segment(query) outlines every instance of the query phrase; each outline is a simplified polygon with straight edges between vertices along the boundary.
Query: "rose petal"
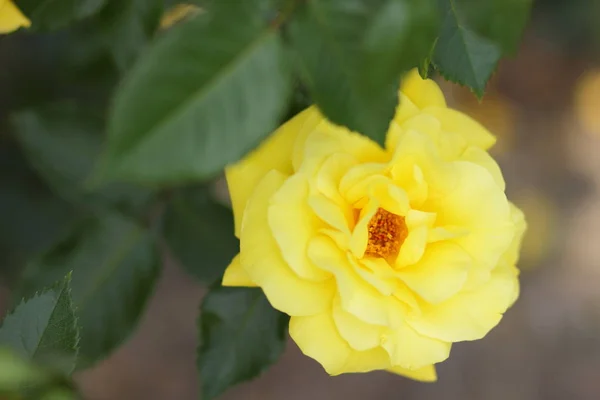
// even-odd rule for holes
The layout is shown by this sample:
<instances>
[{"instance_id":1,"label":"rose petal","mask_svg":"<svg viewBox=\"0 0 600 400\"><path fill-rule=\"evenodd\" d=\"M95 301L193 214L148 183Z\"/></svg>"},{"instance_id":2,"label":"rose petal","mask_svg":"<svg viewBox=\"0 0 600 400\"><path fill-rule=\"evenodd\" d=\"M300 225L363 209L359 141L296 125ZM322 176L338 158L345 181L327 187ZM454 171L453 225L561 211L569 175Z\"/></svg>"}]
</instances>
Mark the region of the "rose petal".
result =
<instances>
[{"instance_id":1,"label":"rose petal","mask_svg":"<svg viewBox=\"0 0 600 400\"><path fill-rule=\"evenodd\" d=\"M458 245L448 242L439 242L428 245L420 261L413 265L398 270L397 274L406 284L411 289L429 303L436 304L442 302L458 292L463 286L467 278L468 272L473 264L471 257Z\"/></svg>"},{"instance_id":2,"label":"rose petal","mask_svg":"<svg viewBox=\"0 0 600 400\"><path fill-rule=\"evenodd\" d=\"M395 298L383 296L374 288L363 280L352 268L345 254L327 237L322 236L312 239L309 245L308 253L311 260L320 267L329 271L335 275L338 289L343 309L350 313L364 322L377 325L392 326L398 325L404 318L405 310L400 302Z\"/></svg>"},{"instance_id":3,"label":"rose petal","mask_svg":"<svg viewBox=\"0 0 600 400\"><path fill-rule=\"evenodd\" d=\"M382 343L382 347L388 352L392 365L399 366L403 368L414 370L443 361L449 357L451 347L451 343L446 342L425 336L414 330L411 326L405 324L394 330L387 331L387 337Z\"/></svg>"},{"instance_id":4,"label":"rose petal","mask_svg":"<svg viewBox=\"0 0 600 400\"><path fill-rule=\"evenodd\" d=\"M316 235L325 225L313 213L308 203L309 184L305 176L301 174L295 174L286 180L269 201L268 214L268 221L274 238L278 245L284 260L299 277L309 280L319 282L331 278L331 274L315 266L309 259L307 255L307 248L309 240Z\"/></svg>"},{"instance_id":5,"label":"rose petal","mask_svg":"<svg viewBox=\"0 0 600 400\"><path fill-rule=\"evenodd\" d=\"M241 287L256 287L257 285L250 278L245 269L241 266L239 253L233 259L230 264L225 271L222 281L222 286Z\"/></svg>"},{"instance_id":6,"label":"rose petal","mask_svg":"<svg viewBox=\"0 0 600 400\"><path fill-rule=\"evenodd\" d=\"M482 339L492 328L497 325L506 309L512 304L518 295L519 288L516 270L512 267L498 269L493 271L488 282L477 289L469 292L462 292L442 303L433 305L422 304L422 314L420 318L411 319L407 322L416 330L422 334L442 340L455 342L460 341Z\"/></svg>"},{"instance_id":7,"label":"rose petal","mask_svg":"<svg viewBox=\"0 0 600 400\"><path fill-rule=\"evenodd\" d=\"M379 346L382 333L385 331L385 327L377 325L369 324L357 318L343 309L341 305L341 301L338 296L334 300L332 312L333 319L338 330L341 336L354 350L363 351L372 349Z\"/></svg>"},{"instance_id":8,"label":"rose petal","mask_svg":"<svg viewBox=\"0 0 600 400\"><path fill-rule=\"evenodd\" d=\"M286 175L292 174L293 170L291 160L293 150L298 135L305 131L311 131L324 119L315 107L311 107L298 114L279 128L271 135L256 149L240 161L227 167L225 171L235 219L235 233L238 238L241 231L241 224L246 204L261 179L270 171L274 169Z\"/></svg>"},{"instance_id":9,"label":"rose petal","mask_svg":"<svg viewBox=\"0 0 600 400\"><path fill-rule=\"evenodd\" d=\"M414 104L421 109L429 106L446 107L446 102L443 93L435 81L428 79L422 79L417 69L413 69L402 78L400 91L408 97L412 102Z\"/></svg>"},{"instance_id":10,"label":"rose petal","mask_svg":"<svg viewBox=\"0 0 600 400\"><path fill-rule=\"evenodd\" d=\"M291 317L289 331L290 335L303 353L319 362L330 375L336 375L344 373L361 372L366 372L378 369L384 369L390 366L390 361L385 351L380 348L376 348L365 351L358 351L351 349L347 342L342 338L337 330L330 313L323 313L312 316L302 317Z\"/></svg>"},{"instance_id":11,"label":"rose petal","mask_svg":"<svg viewBox=\"0 0 600 400\"><path fill-rule=\"evenodd\" d=\"M437 381L437 375L435 365L430 365L415 370L411 370L397 366L387 369L387 371L400 375L404 376L408 378L423 382L433 382Z\"/></svg>"},{"instance_id":12,"label":"rose petal","mask_svg":"<svg viewBox=\"0 0 600 400\"><path fill-rule=\"evenodd\" d=\"M468 147L463 153L460 157L461 160L468 161L476 164L484 168L491 174L499 188L504 191L505 189L505 181L499 166L495 160L491 156L488 152L477 147Z\"/></svg>"},{"instance_id":13,"label":"rose petal","mask_svg":"<svg viewBox=\"0 0 600 400\"><path fill-rule=\"evenodd\" d=\"M12 1L6 1L2 0L0 3L0 34L4 33L8 33L16 30L21 27L29 27L31 23L22 13L16 6Z\"/></svg>"},{"instance_id":14,"label":"rose petal","mask_svg":"<svg viewBox=\"0 0 600 400\"><path fill-rule=\"evenodd\" d=\"M467 145L481 148L487 150L495 144L496 138L482 125L462 112L448 108L436 106L429 106L423 109L424 113L434 116L440 121L443 131L458 134L465 140Z\"/></svg>"},{"instance_id":15,"label":"rose petal","mask_svg":"<svg viewBox=\"0 0 600 400\"><path fill-rule=\"evenodd\" d=\"M285 262L269 228L268 219L268 208L269 200L283 184L286 176L276 171L270 171L257 186L253 195L248 202L243 220L240 244L240 261L251 280L261 287L273 307L292 316L312 315L323 311L330 306L335 288L333 279L322 282L312 282L302 279L295 274Z\"/></svg>"},{"instance_id":16,"label":"rose petal","mask_svg":"<svg viewBox=\"0 0 600 400\"><path fill-rule=\"evenodd\" d=\"M427 208L435 210L437 214L436 226L447 226L465 228L470 233L452 240L466 250L481 267L491 269L496 265L501 255L507 250L515 234L515 226L511 219L509 204L503 191L498 186L489 172L482 167L469 162L458 161L451 164L448 170L455 179L442 182L435 188L436 194L430 197L426 203Z\"/></svg>"}]
</instances>

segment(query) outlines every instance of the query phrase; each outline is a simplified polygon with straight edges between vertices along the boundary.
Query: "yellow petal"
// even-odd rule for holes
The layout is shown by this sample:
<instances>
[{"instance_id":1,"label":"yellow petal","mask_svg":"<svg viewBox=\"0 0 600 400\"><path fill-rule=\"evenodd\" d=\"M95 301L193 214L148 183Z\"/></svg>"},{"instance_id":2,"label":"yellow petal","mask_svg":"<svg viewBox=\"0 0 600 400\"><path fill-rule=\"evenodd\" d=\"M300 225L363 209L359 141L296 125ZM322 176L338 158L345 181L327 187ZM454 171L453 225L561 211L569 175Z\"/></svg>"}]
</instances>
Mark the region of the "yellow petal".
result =
<instances>
[{"instance_id":1,"label":"yellow petal","mask_svg":"<svg viewBox=\"0 0 600 400\"><path fill-rule=\"evenodd\" d=\"M358 164L358 160L351 155L342 153L335 153L328 157L320 168L316 177L314 180L315 188L322 194L331 200L337 203L341 206L344 202L339 189L340 183L342 179L350 169Z\"/></svg>"},{"instance_id":2,"label":"yellow petal","mask_svg":"<svg viewBox=\"0 0 600 400\"><path fill-rule=\"evenodd\" d=\"M404 121L401 125L401 129L405 132L410 130L414 130L431 138L441 156L444 160L451 161L456 160L465 150L469 145L468 141L462 134L450 131L443 130L441 122L434 116L424 112L422 112Z\"/></svg>"},{"instance_id":3,"label":"yellow petal","mask_svg":"<svg viewBox=\"0 0 600 400\"><path fill-rule=\"evenodd\" d=\"M369 194L370 196L378 199L381 207L389 212L397 215L404 216L409 212L409 198L407 193L401 188L396 185L388 178L386 183L378 182L372 186Z\"/></svg>"},{"instance_id":4,"label":"yellow petal","mask_svg":"<svg viewBox=\"0 0 600 400\"><path fill-rule=\"evenodd\" d=\"M465 140L467 145L481 148L487 150L495 144L496 138L482 125L465 114L449 108L432 106L422 109L424 113L434 116L440 121L441 125L442 131L454 133L461 136Z\"/></svg>"},{"instance_id":5,"label":"yellow petal","mask_svg":"<svg viewBox=\"0 0 600 400\"><path fill-rule=\"evenodd\" d=\"M426 134L436 143L441 135L441 130L442 126L440 121L434 116L424 113L419 113L419 114L407 120L399 126L405 131L413 130L418 132L421 134Z\"/></svg>"},{"instance_id":6,"label":"yellow petal","mask_svg":"<svg viewBox=\"0 0 600 400\"><path fill-rule=\"evenodd\" d=\"M360 163L384 162L387 161L388 156L384 150L377 144L365 136L351 131L343 127L326 122L318 125L307 137L303 145L303 150L301 160L297 170L302 171L312 177L319 169L325 160L330 156L336 153L341 153L351 155Z\"/></svg>"},{"instance_id":7,"label":"yellow petal","mask_svg":"<svg viewBox=\"0 0 600 400\"><path fill-rule=\"evenodd\" d=\"M433 382L437 381L437 375L435 365L430 365L415 370L411 370L397 366L388 369L389 372L393 373L412 379L423 382Z\"/></svg>"},{"instance_id":8,"label":"yellow petal","mask_svg":"<svg viewBox=\"0 0 600 400\"><path fill-rule=\"evenodd\" d=\"M340 298L336 297L333 304L332 315L337 329L341 336L354 350L363 351L378 347L380 343L381 336L385 329L383 326L368 324L342 309Z\"/></svg>"},{"instance_id":9,"label":"yellow petal","mask_svg":"<svg viewBox=\"0 0 600 400\"><path fill-rule=\"evenodd\" d=\"M320 112L316 106L312 106L308 108L312 110L313 114L300 128L295 140L291 159L293 168L295 172L299 171L302 163L304 160L306 149L306 144L308 137L312 135L317 130L321 131L328 128L332 125Z\"/></svg>"},{"instance_id":10,"label":"yellow petal","mask_svg":"<svg viewBox=\"0 0 600 400\"><path fill-rule=\"evenodd\" d=\"M414 205L416 201L424 199L416 199L415 196L422 196L424 190L426 195L430 195L430 186L441 180L442 184L448 185L446 177L450 172L441 158L433 140L429 135L413 130L409 130L401 136L395 153L391 162L391 175L394 182L408 193L411 205ZM425 188L422 187L425 182Z\"/></svg>"},{"instance_id":11,"label":"yellow petal","mask_svg":"<svg viewBox=\"0 0 600 400\"><path fill-rule=\"evenodd\" d=\"M415 331L411 326L405 324L397 329L389 331L381 346L388 352L392 365L396 365L408 369L418 369L436 363L443 361L449 357L451 347L451 343L446 342L425 336Z\"/></svg>"},{"instance_id":12,"label":"yellow petal","mask_svg":"<svg viewBox=\"0 0 600 400\"><path fill-rule=\"evenodd\" d=\"M233 258L230 264L225 271L222 283L223 286L244 287L253 287L257 286L250 278L249 276L242 266L241 266L239 254Z\"/></svg>"},{"instance_id":13,"label":"yellow petal","mask_svg":"<svg viewBox=\"0 0 600 400\"><path fill-rule=\"evenodd\" d=\"M432 212L426 212L412 209L405 215L405 221L407 226L409 230L415 229L422 226L431 227L434 223L436 219L436 214Z\"/></svg>"},{"instance_id":14,"label":"yellow petal","mask_svg":"<svg viewBox=\"0 0 600 400\"><path fill-rule=\"evenodd\" d=\"M246 204L260 180L270 171L274 169L286 175L290 175L293 171L291 159L297 136L304 131L310 131L323 120L316 107L310 107L300 113L280 127L257 148L243 159L225 169L228 186L235 218L235 233L238 238L241 230L241 224Z\"/></svg>"},{"instance_id":15,"label":"yellow petal","mask_svg":"<svg viewBox=\"0 0 600 400\"><path fill-rule=\"evenodd\" d=\"M374 257L368 256L364 257L360 260L360 264L367 268L369 270L375 275L381 278L388 278L395 277L395 273L388 261L384 259L379 257Z\"/></svg>"},{"instance_id":16,"label":"yellow petal","mask_svg":"<svg viewBox=\"0 0 600 400\"><path fill-rule=\"evenodd\" d=\"M409 118L413 116L418 114L420 110L404 93L400 92L399 95L399 103L391 125L400 124ZM393 139L389 134L393 131L389 131L386 140L386 149L390 150L394 148L391 142L388 142L389 139Z\"/></svg>"},{"instance_id":17,"label":"yellow petal","mask_svg":"<svg viewBox=\"0 0 600 400\"><path fill-rule=\"evenodd\" d=\"M347 188L344 192L345 198L350 205L357 209L363 208L371 196L370 195L375 187L382 186L392 183L392 182L387 176L380 174L366 175L363 180L356 181L356 183L351 187Z\"/></svg>"},{"instance_id":18,"label":"yellow petal","mask_svg":"<svg viewBox=\"0 0 600 400\"><path fill-rule=\"evenodd\" d=\"M514 236L515 228L510 216L509 204L503 191L496 183L490 173L482 167L470 162L456 161L445 170L455 178L446 180L447 185L441 188L442 180L435 196L430 196L427 202L427 207L436 210L438 217L435 224L442 227L447 225L467 229L470 233L452 240L468 252L478 264L485 268L491 269L497 264L500 257L510 245Z\"/></svg>"},{"instance_id":19,"label":"yellow petal","mask_svg":"<svg viewBox=\"0 0 600 400\"><path fill-rule=\"evenodd\" d=\"M386 137L385 145L387 150L392 154L396 151L398 143L401 137L405 131L397 121L393 120L390 124ZM408 115L407 117L403 117L403 122L406 118L410 118ZM410 116L416 115L413 112ZM415 113L418 114L418 111Z\"/></svg>"},{"instance_id":20,"label":"yellow petal","mask_svg":"<svg viewBox=\"0 0 600 400\"><path fill-rule=\"evenodd\" d=\"M271 198L283 184L286 176L276 171L270 171L259 183L254 194L249 200L246 208L240 240L240 261L242 266L254 282L262 288L273 307L292 316L303 315L311 315L321 312L330 306L335 288L333 279L322 282L313 282L302 279L291 270L282 257L278 246L269 228L268 219L268 205Z\"/></svg>"},{"instance_id":21,"label":"yellow petal","mask_svg":"<svg viewBox=\"0 0 600 400\"><path fill-rule=\"evenodd\" d=\"M400 91L410 99L417 107L422 108L433 106L440 107L446 107L446 102L443 94L437 83L430 79L422 79L417 69L413 69L404 76L401 83Z\"/></svg>"},{"instance_id":22,"label":"yellow petal","mask_svg":"<svg viewBox=\"0 0 600 400\"><path fill-rule=\"evenodd\" d=\"M354 198L357 196L349 192L356 191L355 187L363 182L371 176L375 175L384 176L388 165L381 163L368 163L366 164L359 164L351 168L345 173L339 184L340 193L347 199Z\"/></svg>"},{"instance_id":23,"label":"yellow petal","mask_svg":"<svg viewBox=\"0 0 600 400\"><path fill-rule=\"evenodd\" d=\"M349 252L349 247L350 235L346 233L340 232L339 230L326 228L319 231L319 233L331 239L339 249L345 252Z\"/></svg>"},{"instance_id":24,"label":"yellow petal","mask_svg":"<svg viewBox=\"0 0 600 400\"><path fill-rule=\"evenodd\" d=\"M299 277L309 280L318 282L332 278L330 273L318 268L309 260L306 250L309 240L317 234L319 230L325 226L313 213L308 203L308 196L309 186L306 177L301 174L295 174L286 180L276 193L271 197L268 212L269 225L272 231L273 236L278 245L284 260Z\"/></svg>"},{"instance_id":25,"label":"yellow petal","mask_svg":"<svg viewBox=\"0 0 600 400\"><path fill-rule=\"evenodd\" d=\"M401 123L397 123L391 124L388 134L388 144L390 149L393 150L398 151L404 135L409 131L414 131L421 135L426 135L430 138L432 142L439 146L441 139L448 135L443 135L441 131L441 124L438 119L431 115L420 112L406 119ZM464 150L464 143L460 150Z\"/></svg>"},{"instance_id":26,"label":"yellow petal","mask_svg":"<svg viewBox=\"0 0 600 400\"><path fill-rule=\"evenodd\" d=\"M462 292L442 303L434 305L428 305L422 304L422 315L418 318L408 320L409 324L416 330L425 335L450 342L481 339L499 322L507 308L512 304L518 295L518 282L516 268L501 268L493 271L489 281L475 290L468 292Z\"/></svg>"},{"instance_id":27,"label":"yellow petal","mask_svg":"<svg viewBox=\"0 0 600 400\"><path fill-rule=\"evenodd\" d=\"M432 243L439 241L449 240L454 239L468 235L470 232L468 228L445 225L444 227L436 227L429 229L428 233L427 242Z\"/></svg>"},{"instance_id":28,"label":"yellow petal","mask_svg":"<svg viewBox=\"0 0 600 400\"><path fill-rule=\"evenodd\" d=\"M330 375L338 375L343 373L362 372L388 368L391 364L387 355L380 347L365 351L358 351L351 349L347 342L342 338L337 330L330 313L322 313L317 315L304 317L292 317L290 320L289 333L304 354L318 361Z\"/></svg>"},{"instance_id":29,"label":"yellow petal","mask_svg":"<svg viewBox=\"0 0 600 400\"><path fill-rule=\"evenodd\" d=\"M389 177L378 174L367 176L362 180L358 181L344 193L347 202L354 206L354 208L362 208L367 203L369 199L377 199L380 207L394 214L403 216L406 215L409 209L409 198L406 192L395 184Z\"/></svg>"},{"instance_id":30,"label":"yellow petal","mask_svg":"<svg viewBox=\"0 0 600 400\"><path fill-rule=\"evenodd\" d=\"M417 300L417 295L403 283L400 283L397 288L393 295L395 297L404 305L407 307L407 315L412 316L418 316L421 314L419 300Z\"/></svg>"},{"instance_id":31,"label":"yellow petal","mask_svg":"<svg viewBox=\"0 0 600 400\"><path fill-rule=\"evenodd\" d=\"M356 260L352 255L348 254L348 259L355 272L368 284L375 288L381 295L388 296L392 295L396 291L398 284L397 279L394 279L391 268L388 263L384 259L372 257L366 257L360 260ZM383 271L387 269L387 273Z\"/></svg>"},{"instance_id":32,"label":"yellow petal","mask_svg":"<svg viewBox=\"0 0 600 400\"><path fill-rule=\"evenodd\" d=\"M314 212L324 221L333 227L347 234L354 228L354 213L352 208L343 197L339 190L340 181L347 171L359 162L352 155L340 153L335 153L327 158L312 181L312 194L309 202Z\"/></svg>"},{"instance_id":33,"label":"yellow petal","mask_svg":"<svg viewBox=\"0 0 600 400\"><path fill-rule=\"evenodd\" d=\"M397 299L387 296L382 296L377 290L367 283L353 270L345 254L335 246L335 243L325 236L315 237L310 243L308 250L309 257L321 268L331 271L335 276L343 309L363 321L374 325L395 326L402 321L405 311Z\"/></svg>"},{"instance_id":34,"label":"yellow petal","mask_svg":"<svg viewBox=\"0 0 600 400\"><path fill-rule=\"evenodd\" d=\"M427 199L429 191L429 187L424 178L423 170L417 165L413 165L412 173L408 173L403 177L401 179L404 183L403 189L405 190L409 198L410 204L413 208L418 208L422 206L423 202ZM397 170L393 172L394 179L397 183L399 181L398 172Z\"/></svg>"},{"instance_id":35,"label":"yellow petal","mask_svg":"<svg viewBox=\"0 0 600 400\"><path fill-rule=\"evenodd\" d=\"M515 234L512 242L504 255L500 258L502 263L507 266L514 266L518 260L523 239L527 226L523 212L517 207L514 204L510 203L511 217L515 227Z\"/></svg>"},{"instance_id":36,"label":"yellow petal","mask_svg":"<svg viewBox=\"0 0 600 400\"><path fill-rule=\"evenodd\" d=\"M326 313L322 313L316 315L304 317L291 317L289 327L289 334L305 355L314 359L320 363L329 374L338 374L342 372L344 365L350 354L351 350L348 345L339 335L335 328L331 316Z\"/></svg>"},{"instance_id":37,"label":"yellow petal","mask_svg":"<svg viewBox=\"0 0 600 400\"><path fill-rule=\"evenodd\" d=\"M408 235L403 242L394 266L397 268L402 268L417 263L423 255L427 244L428 230L428 226L421 226L414 229L410 230Z\"/></svg>"},{"instance_id":38,"label":"yellow petal","mask_svg":"<svg viewBox=\"0 0 600 400\"><path fill-rule=\"evenodd\" d=\"M420 261L413 265L401 269L396 273L406 284L407 286L429 303L435 304L443 301L455 294L462 288L467 278L469 269L472 265L472 258L459 246L449 242L439 242L428 245Z\"/></svg>"},{"instance_id":39,"label":"yellow petal","mask_svg":"<svg viewBox=\"0 0 600 400\"><path fill-rule=\"evenodd\" d=\"M349 235L350 231L354 224L353 217L353 211L349 206L337 204L333 201L322 195L318 194L314 194L308 199L308 203L311 209L320 220L339 231Z\"/></svg>"},{"instance_id":40,"label":"yellow petal","mask_svg":"<svg viewBox=\"0 0 600 400\"><path fill-rule=\"evenodd\" d=\"M460 158L462 160L472 162L486 169L490 173L501 190L505 191L505 181L499 166L495 160L491 156L488 152L476 147L468 147L463 153Z\"/></svg>"},{"instance_id":41,"label":"yellow petal","mask_svg":"<svg viewBox=\"0 0 600 400\"><path fill-rule=\"evenodd\" d=\"M349 246L350 244L350 249L353 255L358 259L362 258L364 255L367 247L369 234L368 233L368 226L371 220L378 210L380 205L377 199L371 199L365 207L361 211L357 222L351 236Z\"/></svg>"},{"instance_id":42,"label":"yellow petal","mask_svg":"<svg viewBox=\"0 0 600 400\"><path fill-rule=\"evenodd\" d=\"M338 375L342 373L362 373L377 370L382 370L388 368L390 364L389 356L384 349L379 347L364 351L351 351L351 352L341 372L331 375Z\"/></svg>"},{"instance_id":43,"label":"yellow petal","mask_svg":"<svg viewBox=\"0 0 600 400\"><path fill-rule=\"evenodd\" d=\"M7 33L14 31L21 27L28 27L32 24L10 0L0 0L0 34Z\"/></svg>"}]
</instances>

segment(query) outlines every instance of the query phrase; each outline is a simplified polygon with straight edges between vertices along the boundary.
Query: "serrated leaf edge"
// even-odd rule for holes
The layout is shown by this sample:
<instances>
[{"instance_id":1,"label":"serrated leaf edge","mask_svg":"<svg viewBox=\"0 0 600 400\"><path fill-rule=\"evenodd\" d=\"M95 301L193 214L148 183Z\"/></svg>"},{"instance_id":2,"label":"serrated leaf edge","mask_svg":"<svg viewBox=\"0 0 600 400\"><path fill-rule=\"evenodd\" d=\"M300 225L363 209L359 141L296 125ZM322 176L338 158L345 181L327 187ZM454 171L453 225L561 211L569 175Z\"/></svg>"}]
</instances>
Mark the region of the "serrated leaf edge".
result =
<instances>
[{"instance_id":1,"label":"serrated leaf edge","mask_svg":"<svg viewBox=\"0 0 600 400\"><path fill-rule=\"evenodd\" d=\"M75 361L72 368L69 373L73 372L77 363L76 362L79 352L79 345L81 338L80 331L80 327L78 323L79 319L76 312L76 308L73 302L71 293L72 293L71 287L70 285L73 271L71 271L61 280L57 281L53 284L35 292L35 293L28 297L22 297L20 302L13 307L2 319L0 322L0 329L2 328L6 319L14 315L19 308L21 306L34 299L38 298L47 293L60 287L58 298L66 293L68 297L69 308L73 316L73 327L76 334L74 345L72 349L74 351ZM50 319L56 309L55 308L51 312Z\"/></svg>"}]
</instances>

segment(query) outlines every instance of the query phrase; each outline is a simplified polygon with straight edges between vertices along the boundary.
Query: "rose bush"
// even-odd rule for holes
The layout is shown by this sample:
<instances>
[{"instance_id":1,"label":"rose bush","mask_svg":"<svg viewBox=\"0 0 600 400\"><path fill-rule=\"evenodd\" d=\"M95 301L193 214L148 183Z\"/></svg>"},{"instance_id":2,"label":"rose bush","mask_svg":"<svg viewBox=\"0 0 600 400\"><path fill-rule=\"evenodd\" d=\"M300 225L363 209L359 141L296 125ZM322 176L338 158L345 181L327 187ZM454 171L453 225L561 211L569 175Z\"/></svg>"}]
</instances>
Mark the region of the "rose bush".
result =
<instances>
[{"instance_id":1,"label":"rose bush","mask_svg":"<svg viewBox=\"0 0 600 400\"><path fill-rule=\"evenodd\" d=\"M518 271L515 265L525 224L522 213L506 199L501 171L487 151L496 139L483 127L465 115L448 107L436 82L421 79L416 70L406 75L399 93L400 103L387 135L385 150L366 137L330 123L312 106L282 126L252 154L226 170L241 251L228 268L222 283L227 286L260 286L273 306L290 316L290 335L303 352L318 361L330 375L384 369L424 381L436 380L435 365L448 357L453 342L481 339L497 324L519 294Z\"/></svg>"}]
</instances>

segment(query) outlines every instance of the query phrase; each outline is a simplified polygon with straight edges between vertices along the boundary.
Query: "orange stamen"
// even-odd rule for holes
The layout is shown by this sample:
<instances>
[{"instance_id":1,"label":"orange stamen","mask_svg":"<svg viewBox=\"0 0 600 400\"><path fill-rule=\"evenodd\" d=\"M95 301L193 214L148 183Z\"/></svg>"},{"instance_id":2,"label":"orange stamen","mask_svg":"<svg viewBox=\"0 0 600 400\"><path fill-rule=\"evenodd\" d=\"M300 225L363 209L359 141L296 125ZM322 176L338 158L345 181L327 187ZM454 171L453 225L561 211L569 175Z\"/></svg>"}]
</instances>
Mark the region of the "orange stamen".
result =
<instances>
[{"instance_id":1,"label":"orange stamen","mask_svg":"<svg viewBox=\"0 0 600 400\"><path fill-rule=\"evenodd\" d=\"M391 213L379 207L376 213L371 219L368 226L368 241L365 255L382 257L386 259L397 256L401 246L409 233L406 226L404 217Z\"/></svg>"}]
</instances>

